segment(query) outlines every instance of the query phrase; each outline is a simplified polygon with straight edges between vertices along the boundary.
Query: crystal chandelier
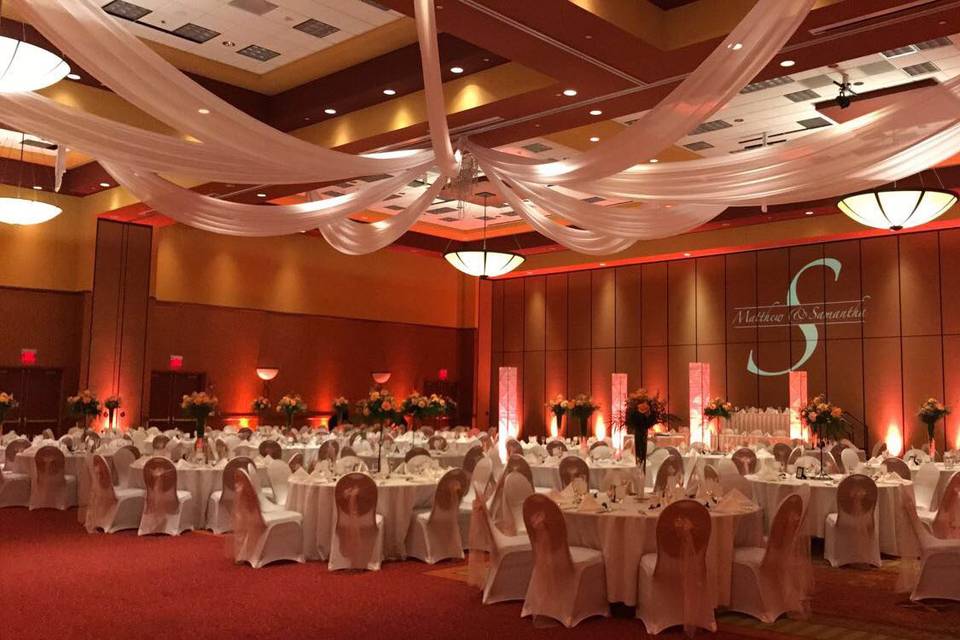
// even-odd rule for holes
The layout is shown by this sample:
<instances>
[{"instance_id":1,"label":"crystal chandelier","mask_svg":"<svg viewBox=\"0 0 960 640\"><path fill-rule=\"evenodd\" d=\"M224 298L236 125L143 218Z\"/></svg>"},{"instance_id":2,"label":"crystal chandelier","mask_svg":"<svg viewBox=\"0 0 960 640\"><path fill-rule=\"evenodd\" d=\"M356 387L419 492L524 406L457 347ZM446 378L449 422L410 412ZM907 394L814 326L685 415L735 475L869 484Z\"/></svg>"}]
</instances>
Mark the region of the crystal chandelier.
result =
<instances>
[{"instance_id":1,"label":"crystal chandelier","mask_svg":"<svg viewBox=\"0 0 960 640\"><path fill-rule=\"evenodd\" d=\"M848 195L839 201L838 208L850 218L867 226L895 231L925 224L937 218L948 210L957 200L956 194L946 189L930 189L923 187L897 188L895 184L892 188L882 188Z\"/></svg>"}]
</instances>

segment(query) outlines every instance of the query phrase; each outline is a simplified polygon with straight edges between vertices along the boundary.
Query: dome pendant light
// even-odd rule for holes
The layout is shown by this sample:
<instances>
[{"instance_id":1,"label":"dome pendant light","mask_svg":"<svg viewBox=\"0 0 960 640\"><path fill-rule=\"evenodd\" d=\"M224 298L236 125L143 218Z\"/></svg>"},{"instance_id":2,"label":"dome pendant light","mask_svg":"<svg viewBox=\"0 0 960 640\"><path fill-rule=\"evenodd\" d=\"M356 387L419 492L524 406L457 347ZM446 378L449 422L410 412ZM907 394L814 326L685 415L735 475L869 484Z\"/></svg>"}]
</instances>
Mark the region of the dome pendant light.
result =
<instances>
[{"instance_id":1,"label":"dome pendant light","mask_svg":"<svg viewBox=\"0 0 960 640\"><path fill-rule=\"evenodd\" d=\"M895 231L925 224L937 218L951 208L957 200L957 194L943 188L942 182L937 190L923 186L921 175L921 187L897 187L895 182L893 187L875 189L848 195L838 202L838 208L853 220L870 227Z\"/></svg>"},{"instance_id":2,"label":"dome pendant light","mask_svg":"<svg viewBox=\"0 0 960 640\"><path fill-rule=\"evenodd\" d=\"M34 190L34 198L30 199L21 197L25 133L21 137L16 197L0 197L0 223L25 226L38 224L46 222L60 215L63 211L60 207L37 200Z\"/></svg>"},{"instance_id":3,"label":"dome pendant light","mask_svg":"<svg viewBox=\"0 0 960 640\"><path fill-rule=\"evenodd\" d=\"M525 261L525 257L519 254L510 252L490 251L486 249L487 206L487 195L484 195L482 248L478 250L467 250L451 251L444 254L445 259L454 267L465 274L483 279L504 275L512 271Z\"/></svg>"},{"instance_id":4,"label":"dome pendant light","mask_svg":"<svg viewBox=\"0 0 960 640\"><path fill-rule=\"evenodd\" d=\"M23 37L19 39L0 35L0 93L28 92L44 88L62 80L71 71L68 64L58 55L41 47L26 42L25 26L23 26ZM2 0L0 0L0 12L2 12Z\"/></svg>"}]
</instances>

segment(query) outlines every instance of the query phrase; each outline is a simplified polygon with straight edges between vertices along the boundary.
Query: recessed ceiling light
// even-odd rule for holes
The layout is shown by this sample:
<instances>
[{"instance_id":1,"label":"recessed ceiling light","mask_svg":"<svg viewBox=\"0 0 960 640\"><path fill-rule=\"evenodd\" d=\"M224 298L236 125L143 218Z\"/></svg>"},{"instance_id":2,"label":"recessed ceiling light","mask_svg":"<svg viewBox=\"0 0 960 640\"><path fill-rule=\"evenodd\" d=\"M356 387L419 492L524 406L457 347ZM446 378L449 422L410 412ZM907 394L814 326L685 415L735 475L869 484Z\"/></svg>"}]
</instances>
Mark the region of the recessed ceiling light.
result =
<instances>
[{"instance_id":1,"label":"recessed ceiling light","mask_svg":"<svg viewBox=\"0 0 960 640\"><path fill-rule=\"evenodd\" d=\"M795 61L793 60L784 60L780 62L780 66L786 68L791 67L795 65Z\"/></svg>"},{"instance_id":2,"label":"recessed ceiling light","mask_svg":"<svg viewBox=\"0 0 960 640\"><path fill-rule=\"evenodd\" d=\"M396 94L396 90L389 88L383 90L383 94L388 96L392 96Z\"/></svg>"},{"instance_id":3,"label":"recessed ceiling light","mask_svg":"<svg viewBox=\"0 0 960 640\"><path fill-rule=\"evenodd\" d=\"M454 66L450 68L450 71L455 74L460 74L464 72L463 68L459 66Z\"/></svg>"},{"instance_id":4,"label":"recessed ceiling light","mask_svg":"<svg viewBox=\"0 0 960 640\"><path fill-rule=\"evenodd\" d=\"M601 139L597 136L593 136L591 137L590 138L590 142L599 142L600 140Z\"/></svg>"},{"instance_id":5,"label":"recessed ceiling light","mask_svg":"<svg viewBox=\"0 0 960 640\"><path fill-rule=\"evenodd\" d=\"M569 97L573 97L577 95L577 91L574 89L570 88L562 90L563 95Z\"/></svg>"},{"instance_id":6,"label":"recessed ceiling light","mask_svg":"<svg viewBox=\"0 0 960 640\"><path fill-rule=\"evenodd\" d=\"M99 186L103 188L108 188L112 186L111 183L107 182L101 182L100 181Z\"/></svg>"},{"instance_id":7,"label":"recessed ceiling light","mask_svg":"<svg viewBox=\"0 0 960 640\"><path fill-rule=\"evenodd\" d=\"M729 45L728 46L729 49L735 50L739 50L743 48L743 44L741 42L737 42Z\"/></svg>"},{"instance_id":8,"label":"recessed ceiling light","mask_svg":"<svg viewBox=\"0 0 960 640\"><path fill-rule=\"evenodd\" d=\"M68 73L66 77L71 80L72 80L76 81L81 79L81 76L75 73Z\"/></svg>"},{"instance_id":9,"label":"recessed ceiling light","mask_svg":"<svg viewBox=\"0 0 960 640\"><path fill-rule=\"evenodd\" d=\"M198 108L198 113L205 115L210 114L210 110L206 108L200 108L199 110Z\"/></svg>"},{"instance_id":10,"label":"recessed ceiling light","mask_svg":"<svg viewBox=\"0 0 960 640\"><path fill-rule=\"evenodd\" d=\"M814 215L814 212L812 211L807 211L806 210L805 215Z\"/></svg>"},{"instance_id":11,"label":"recessed ceiling light","mask_svg":"<svg viewBox=\"0 0 960 640\"><path fill-rule=\"evenodd\" d=\"M334 115L337 113L336 109L330 108L326 108L325 110L324 108L324 113L328 115Z\"/></svg>"},{"instance_id":12,"label":"recessed ceiling light","mask_svg":"<svg viewBox=\"0 0 960 640\"><path fill-rule=\"evenodd\" d=\"M657 163L660 161L656 158L652 158L648 161L651 163Z\"/></svg>"},{"instance_id":13,"label":"recessed ceiling light","mask_svg":"<svg viewBox=\"0 0 960 640\"><path fill-rule=\"evenodd\" d=\"M688 252L684 252L683 255L686 257L690 257L691 255L692 254Z\"/></svg>"},{"instance_id":14,"label":"recessed ceiling light","mask_svg":"<svg viewBox=\"0 0 960 640\"><path fill-rule=\"evenodd\" d=\"M42 188L42 187L38 185L34 185L32 188L35 190L41 190Z\"/></svg>"},{"instance_id":15,"label":"recessed ceiling light","mask_svg":"<svg viewBox=\"0 0 960 640\"><path fill-rule=\"evenodd\" d=\"M588 113L592 116L598 116L603 114L602 110L598 109L593 109Z\"/></svg>"},{"instance_id":16,"label":"recessed ceiling light","mask_svg":"<svg viewBox=\"0 0 960 640\"><path fill-rule=\"evenodd\" d=\"M259 198L266 198L268 194L264 193L258 193L255 195Z\"/></svg>"},{"instance_id":17,"label":"recessed ceiling light","mask_svg":"<svg viewBox=\"0 0 960 640\"><path fill-rule=\"evenodd\" d=\"M605 262L601 262L600 261L599 266L603 267L607 265L606 264Z\"/></svg>"},{"instance_id":18,"label":"recessed ceiling light","mask_svg":"<svg viewBox=\"0 0 960 640\"><path fill-rule=\"evenodd\" d=\"M228 40L224 40L221 44L226 47L230 47L231 48L236 46L236 42Z\"/></svg>"}]
</instances>

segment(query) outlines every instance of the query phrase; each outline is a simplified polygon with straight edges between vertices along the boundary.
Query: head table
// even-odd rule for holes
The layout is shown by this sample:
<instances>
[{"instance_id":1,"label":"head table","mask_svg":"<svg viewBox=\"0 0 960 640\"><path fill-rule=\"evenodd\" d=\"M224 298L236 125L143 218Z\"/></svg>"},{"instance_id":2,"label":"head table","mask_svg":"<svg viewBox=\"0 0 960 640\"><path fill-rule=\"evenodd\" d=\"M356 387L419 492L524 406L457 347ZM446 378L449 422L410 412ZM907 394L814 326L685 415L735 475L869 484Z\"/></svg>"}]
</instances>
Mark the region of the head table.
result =
<instances>
[{"instance_id":1,"label":"head table","mask_svg":"<svg viewBox=\"0 0 960 640\"><path fill-rule=\"evenodd\" d=\"M442 470L422 476L392 475L388 478L374 476L378 490L377 513L383 516L383 559L404 559L406 555L405 539L416 510L430 508ZM336 507L334 499L335 478L297 472L289 478L286 508L302 514L304 556L310 560L329 560L334 525L336 518Z\"/></svg>"}]
</instances>

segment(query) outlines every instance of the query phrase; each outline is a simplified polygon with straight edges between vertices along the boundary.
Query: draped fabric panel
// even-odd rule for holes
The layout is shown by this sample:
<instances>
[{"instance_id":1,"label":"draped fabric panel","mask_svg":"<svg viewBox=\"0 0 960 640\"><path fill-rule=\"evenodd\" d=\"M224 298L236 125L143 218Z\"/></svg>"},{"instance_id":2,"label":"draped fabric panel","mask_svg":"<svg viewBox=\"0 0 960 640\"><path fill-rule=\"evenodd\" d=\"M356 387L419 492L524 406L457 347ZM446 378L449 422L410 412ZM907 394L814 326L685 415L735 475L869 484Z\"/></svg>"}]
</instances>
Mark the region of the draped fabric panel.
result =
<instances>
[{"instance_id":1,"label":"draped fabric panel","mask_svg":"<svg viewBox=\"0 0 960 640\"><path fill-rule=\"evenodd\" d=\"M425 92L440 99L427 100L428 122L433 149L437 163L444 175L452 177L456 174L459 164L454 157L446 115L446 109L443 93L435 14L433 0L414 0L414 7Z\"/></svg>"}]
</instances>

